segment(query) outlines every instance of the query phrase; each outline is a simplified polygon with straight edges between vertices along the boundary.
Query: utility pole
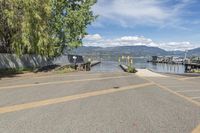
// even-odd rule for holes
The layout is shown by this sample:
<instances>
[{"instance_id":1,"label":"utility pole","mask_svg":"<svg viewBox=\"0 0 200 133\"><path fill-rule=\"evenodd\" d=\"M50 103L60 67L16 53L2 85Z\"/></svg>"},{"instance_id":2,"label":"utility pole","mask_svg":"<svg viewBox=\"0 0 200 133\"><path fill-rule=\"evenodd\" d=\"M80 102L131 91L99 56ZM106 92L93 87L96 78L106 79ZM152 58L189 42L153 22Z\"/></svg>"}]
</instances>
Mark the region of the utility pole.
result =
<instances>
[{"instance_id":1,"label":"utility pole","mask_svg":"<svg viewBox=\"0 0 200 133\"><path fill-rule=\"evenodd\" d=\"M185 52L184 63L186 63L187 56L188 50L185 50Z\"/></svg>"}]
</instances>

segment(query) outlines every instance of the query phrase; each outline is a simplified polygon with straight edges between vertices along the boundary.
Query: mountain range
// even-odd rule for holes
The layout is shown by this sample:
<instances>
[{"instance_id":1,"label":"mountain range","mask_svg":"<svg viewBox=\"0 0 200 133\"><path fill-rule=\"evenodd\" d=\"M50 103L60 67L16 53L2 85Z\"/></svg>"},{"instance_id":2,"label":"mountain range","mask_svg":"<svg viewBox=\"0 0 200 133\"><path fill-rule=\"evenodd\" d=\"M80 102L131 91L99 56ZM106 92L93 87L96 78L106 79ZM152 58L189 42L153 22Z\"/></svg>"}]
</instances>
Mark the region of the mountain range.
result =
<instances>
[{"instance_id":1,"label":"mountain range","mask_svg":"<svg viewBox=\"0 0 200 133\"><path fill-rule=\"evenodd\" d=\"M130 55L135 57L148 56L182 56L182 58L185 54L185 51L167 51L163 49L157 47L139 46L127 46L109 47L104 48L100 47L94 47L90 46L90 47L89 47L84 46L80 47L74 51L72 52L74 52L81 55L100 55L115 56ZM187 53L188 56L200 56L200 48L196 48L196 49L189 50Z\"/></svg>"}]
</instances>

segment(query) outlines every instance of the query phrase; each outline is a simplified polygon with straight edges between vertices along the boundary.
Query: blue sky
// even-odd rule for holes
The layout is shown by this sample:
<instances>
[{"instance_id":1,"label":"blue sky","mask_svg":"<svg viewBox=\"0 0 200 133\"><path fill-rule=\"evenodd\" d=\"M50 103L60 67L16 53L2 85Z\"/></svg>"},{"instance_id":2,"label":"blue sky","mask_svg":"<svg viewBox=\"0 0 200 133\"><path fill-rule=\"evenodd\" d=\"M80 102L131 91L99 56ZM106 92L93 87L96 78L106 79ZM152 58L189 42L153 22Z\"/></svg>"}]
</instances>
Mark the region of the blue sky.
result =
<instances>
[{"instance_id":1,"label":"blue sky","mask_svg":"<svg viewBox=\"0 0 200 133\"><path fill-rule=\"evenodd\" d=\"M84 46L98 46L103 47L140 45L153 46L159 47L168 50L183 50L195 48L200 46L200 0L98 0L98 3L93 7L93 11L100 16L95 23L88 27L88 31L89 35L84 39Z\"/></svg>"}]
</instances>

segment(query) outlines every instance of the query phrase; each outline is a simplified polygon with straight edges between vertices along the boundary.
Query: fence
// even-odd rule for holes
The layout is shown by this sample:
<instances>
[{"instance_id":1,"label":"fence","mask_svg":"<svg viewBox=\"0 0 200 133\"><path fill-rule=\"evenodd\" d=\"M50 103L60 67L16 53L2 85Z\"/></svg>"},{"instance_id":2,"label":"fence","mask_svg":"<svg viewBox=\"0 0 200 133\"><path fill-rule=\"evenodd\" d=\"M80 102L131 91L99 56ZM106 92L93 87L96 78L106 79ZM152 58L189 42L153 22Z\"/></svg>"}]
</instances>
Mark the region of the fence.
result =
<instances>
[{"instance_id":1,"label":"fence","mask_svg":"<svg viewBox=\"0 0 200 133\"><path fill-rule=\"evenodd\" d=\"M54 58L49 58L38 55L31 55L27 54L22 56L23 57L18 57L18 56L14 54L0 53L0 69L7 68L33 68L46 66L55 64L63 66L63 65L67 65L74 64L73 56L76 56L77 58L76 63L84 64L84 60L82 56L76 55L64 55Z\"/></svg>"},{"instance_id":2,"label":"fence","mask_svg":"<svg viewBox=\"0 0 200 133\"><path fill-rule=\"evenodd\" d=\"M5 54L1 53L0 56L0 69L7 68L19 68L38 67L45 66L53 64L53 61L48 59L48 58L36 55L23 55L23 56L19 58L17 55L13 54Z\"/></svg>"}]
</instances>

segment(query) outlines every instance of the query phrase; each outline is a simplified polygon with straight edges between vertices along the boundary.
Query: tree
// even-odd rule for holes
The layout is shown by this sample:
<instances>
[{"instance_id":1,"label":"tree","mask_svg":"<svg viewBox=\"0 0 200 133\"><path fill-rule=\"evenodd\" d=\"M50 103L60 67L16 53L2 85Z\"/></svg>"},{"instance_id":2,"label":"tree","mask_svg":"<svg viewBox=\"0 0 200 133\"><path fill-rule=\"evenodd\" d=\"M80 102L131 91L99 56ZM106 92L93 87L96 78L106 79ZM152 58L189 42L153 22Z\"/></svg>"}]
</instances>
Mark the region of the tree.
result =
<instances>
[{"instance_id":1,"label":"tree","mask_svg":"<svg viewBox=\"0 0 200 133\"><path fill-rule=\"evenodd\" d=\"M12 1L10 0L0 0L0 42L3 47L7 50L10 51L12 42L13 35L17 33L17 27L15 27L13 22L14 18L15 10L12 8L15 6L16 2L12 3ZM20 17L16 17L16 22L19 22L20 19L17 19ZM20 13L19 11L18 13Z\"/></svg>"},{"instance_id":2,"label":"tree","mask_svg":"<svg viewBox=\"0 0 200 133\"><path fill-rule=\"evenodd\" d=\"M62 54L66 48L70 49L81 45L83 37L87 34L86 29L89 24L94 21L96 17L91 10L91 8L96 2L96 0L33 0L0 0L0 42L8 48L12 49L12 51L19 55L26 53L30 53L43 55L50 56L54 56Z\"/></svg>"},{"instance_id":3,"label":"tree","mask_svg":"<svg viewBox=\"0 0 200 133\"><path fill-rule=\"evenodd\" d=\"M24 19L22 25L22 43L20 42L22 45L20 48L22 47L21 52L25 52L38 54L51 56L55 54L56 48L55 50L54 43L52 37L50 24L49 23L51 16L51 6L52 4L50 0L23 0L23 2L25 10L24 15ZM20 46L19 42L14 48L17 48L17 46Z\"/></svg>"},{"instance_id":4,"label":"tree","mask_svg":"<svg viewBox=\"0 0 200 133\"><path fill-rule=\"evenodd\" d=\"M86 30L88 25L89 25L95 20L97 16L95 16L91 10L91 8L96 2L96 0L54 0L53 7L53 15L51 20L53 20L52 25L53 23L54 34L55 32L54 37L57 37L58 43L60 47L59 49L61 53L65 51L64 50L66 47L71 48L77 47L81 45L83 37L87 34Z\"/></svg>"}]
</instances>

